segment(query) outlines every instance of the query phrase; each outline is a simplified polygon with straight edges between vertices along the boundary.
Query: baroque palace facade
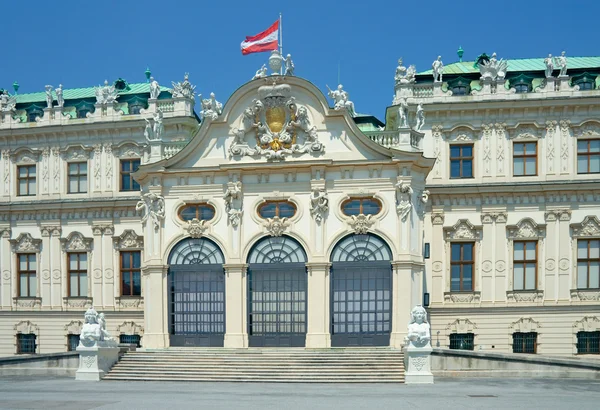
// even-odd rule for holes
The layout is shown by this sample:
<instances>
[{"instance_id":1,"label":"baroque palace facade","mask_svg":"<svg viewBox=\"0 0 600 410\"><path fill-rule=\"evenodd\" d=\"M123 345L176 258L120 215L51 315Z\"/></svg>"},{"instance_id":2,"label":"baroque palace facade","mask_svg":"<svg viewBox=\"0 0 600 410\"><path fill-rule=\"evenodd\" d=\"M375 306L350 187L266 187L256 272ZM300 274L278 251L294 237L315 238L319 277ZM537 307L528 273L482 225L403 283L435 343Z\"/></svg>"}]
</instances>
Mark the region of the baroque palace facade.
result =
<instances>
[{"instance_id":1,"label":"baroque palace facade","mask_svg":"<svg viewBox=\"0 0 600 410\"><path fill-rule=\"evenodd\" d=\"M0 96L0 182L0 354L65 352L75 346L87 306L107 314L107 329L125 342L136 342L147 348L187 346L262 347L403 346L410 310L416 303L429 306L433 346L567 356L597 352L600 338L600 129L599 58L569 58L568 68L549 72L543 59L501 61L482 54L476 61L459 62L421 73L400 64L396 71L395 99L387 111L385 125L373 117L357 115L342 86L331 92L334 108L312 83L295 76L260 74L237 90L224 106L213 97L199 100L199 116L194 111L194 87L187 78L166 89L149 77L147 83L130 84L123 79L88 89L47 89L45 93Z\"/></svg>"}]
</instances>

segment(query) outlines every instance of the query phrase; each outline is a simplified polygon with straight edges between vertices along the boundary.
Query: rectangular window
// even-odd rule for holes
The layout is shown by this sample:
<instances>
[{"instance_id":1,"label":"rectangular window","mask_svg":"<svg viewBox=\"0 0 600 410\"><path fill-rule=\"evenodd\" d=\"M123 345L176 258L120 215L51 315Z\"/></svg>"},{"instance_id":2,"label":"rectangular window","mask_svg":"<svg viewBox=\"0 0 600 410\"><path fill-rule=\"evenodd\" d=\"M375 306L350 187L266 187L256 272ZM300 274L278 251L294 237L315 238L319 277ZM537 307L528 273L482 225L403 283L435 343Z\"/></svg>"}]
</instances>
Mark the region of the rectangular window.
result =
<instances>
[{"instance_id":1,"label":"rectangular window","mask_svg":"<svg viewBox=\"0 0 600 410\"><path fill-rule=\"evenodd\" d=\"M524 353L535 354L537 351L537 333L535 332L521 333L523 332L514 332L513 335L513 353Z\"/></svg>"},{"instance_id":2,"label":"rectangular window","mask_svg":"<svg viewBox=\"0 0 600 410\"><path fill-rule=\"evenodd\" d=\"M36 297L37 289L37 282L36 273L37 269L36 262L36 254L17 254L18 274L18 293L19 297Z\"/></svg>"},{"instance_id":3,"label":"rectangular window","mask_svg":"<svg viewBox=\"0 0 600 410\"><path fill-rule=\"evenodd\" d=\"M450 342L449 348L459 350L474 350L474 333L464 333L462 334L450 334L449 338Z\"/></svg>"},{"instance_id":4,"label":"rectangular window","mask_svg":"<svg viewBox=\"0 0 600 410\"><path fill-rule=\"evenodd\" d=\"M577 140L577 170L578 174L600 173L600 139L595 139L591 140Z\"/></svg>"},{"instance_id":5,"label":"rectangular window","mask_svg":"<svg viewBox=\"0 0 600 410\"><path fill-rule=\"evenodd\" d=\"M17 354L36 354L36 334L17 334Z\"/></svg>"},{"instance_id":6,"label":"rectangular window","mask_svg":"<svg viewBox=\"0 0 600 410\"><path fill-rule=\"evenodd\" d=\"M600 331L595 331L589 332L581 331L577 333L577 354L600 354Z\"/></svg>"},{"instance_id":7,"label":"rectangular window","mask_svg":"<svg viewBox=\"0 0 600 410\"><path fill-rule=\"evenodd\" d=\"M120 271L122 280L121 293L122 296L141 296L141 279L140 275L141 261L141 251L127 251L120 253L120 264L121 268Z\"/></svg>"},{"instance_id":8,"label":"rectangular window","mask_svg":"<svg viewBox=\"0 0 600 410\"><path fill-rule=\"evenodd\" d=\"M584 240L577 240L577 287L580 289L596 289L600 288L600 239Z\"/></svg>"},{"instance_id":9,"label":"rectangular window","mask_svg":"<svg viewBox=\"0 0 600 410\"><path fill-rule=\"evenodd\" d=\"M121 160L120 165L121 169L120 173L121 177L121 182L120 191L140 191L140 185L133 179L132 174L139 168L140 164L140 159L127 159L125 160Z\"/></svg>"},{"instance_id":10,"label":"rectangular window","mask_svg":"<svg viewBox=\"0 0 600 410\"><path fill-rule=\"evenodd\" d=\"M473 144L464 145L466 144L459 145L450 145L450 178L473 178Z\"/></svg>"},{"instance_id":11,"label":"rectangular window","mask_svg":"<svg viewBox=\"0 0 600 410\"><path fill-rule=\"evenodd\" d=\"M87 193L88 189L88 166L87 162L78 162L74 163L68 163L68 193Z\"/></svg>"},{"instance_id":12,"label":"rectangular window","mask_svg":"<svg viewBox=\"0 0 600 410\"><path fill-rule=\"evenodd\" d=\"M451 243L451 291L455 292L462 291L473 291L474 259L474 243Z\"/></svg>"},{"instance_id":13,"label":"rectangular window","mask_svg":"<svg viewBox=\"0 0 600 410\"><path fill-rule=\"evenodd\" d=\"M17 167L18 180L17 183L17 196L32 196L36 195L36 165L23 165Z\"/></svg>"},{"instance_id":14,"label":"rectangular window","mask_svg":"<svg viewBox=\"0 0 600 410\"><path fill-rule=\"evenodd\" d=\"M141 347L140 339L141 341L140 335L127 335L121 334L119 337L119 343L130 344L136 344L137 347Z\"/></svg>"},{"instance_id":15,"label":"rectangular window","mask_svg":"<svg viewBox=\"0 0 600 410\"><path fill-rule=\"evenodd\" d=\"M533 176L537 175L537 142L520 143L516 142L513 145L513 176Z\"/></svg>"},{"instance_id":16,"label":"rectangular window","mask_svg":"<svg viewBox=\"0 0 600 410\"><path fill-rule=\"evenodd\" d=\"M88 267L88 256L86 252L81 253L67 253L68 262L68 275L69 279L68 286L68 295L71 297L86 297L88 293L88 279L87 275Z\"/></svg>"},{"instance_id":17,"label":"rectangular window","mask_svg":"<svg viewBox=\"0 0 600 410\"><path fill-rule=\"evenodd\" d=\"M513 268L514 272L514 281L513 290L536 290L537 266L537 241L515 241L514 244Z\"/></svg>"},{"instance_id":18,"label":"rectangular window","mask_svg":"<svg viewBox=\"0 0 600 410\"><path fill-rule=\"evenodd\" d=\"M80 339L80 335L78 334L70 334L66 337L68 337L67 346L68 351L76 351L76 349L79 344Z\"/></svg>"}]
</instances>

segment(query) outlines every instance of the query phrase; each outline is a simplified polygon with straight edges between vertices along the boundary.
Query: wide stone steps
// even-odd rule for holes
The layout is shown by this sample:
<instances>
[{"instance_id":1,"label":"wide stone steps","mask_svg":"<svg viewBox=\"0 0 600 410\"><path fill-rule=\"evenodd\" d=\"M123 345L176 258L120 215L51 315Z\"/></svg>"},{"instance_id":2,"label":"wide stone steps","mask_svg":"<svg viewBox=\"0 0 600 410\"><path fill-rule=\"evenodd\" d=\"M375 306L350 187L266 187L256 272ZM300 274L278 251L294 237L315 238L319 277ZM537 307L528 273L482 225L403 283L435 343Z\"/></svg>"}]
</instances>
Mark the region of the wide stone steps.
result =
<instances>
[{"instance_id":1,"label":"wide stone steps","mask_svg":"<svg viewBox=\"0 0 600 410\"><path fill-rule=\"evenodd\" d=\"M104 380L189 381L267 382L338 383L400 383L404 381L404 370L403 355L401 351L384 348L380 349L357 348L321 350L289 349L213 349L174 348L164 350L127 352L111 370Z\"/></svg>"}]
</instances>

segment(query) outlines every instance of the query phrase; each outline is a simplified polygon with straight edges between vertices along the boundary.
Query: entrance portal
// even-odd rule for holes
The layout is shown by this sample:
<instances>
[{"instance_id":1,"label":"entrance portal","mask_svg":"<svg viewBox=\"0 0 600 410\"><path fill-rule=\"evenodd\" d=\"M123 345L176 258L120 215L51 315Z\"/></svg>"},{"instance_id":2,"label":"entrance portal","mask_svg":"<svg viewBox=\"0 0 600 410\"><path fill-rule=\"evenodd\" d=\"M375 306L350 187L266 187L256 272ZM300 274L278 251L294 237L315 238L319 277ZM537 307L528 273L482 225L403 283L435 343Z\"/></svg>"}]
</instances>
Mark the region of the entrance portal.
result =
<instances>
[{"instance_id":1,"label":"entrance portal","mask_svg":"<svg viewBox=\"0 0 600 410\"><path fill-rule=\"evenodd\" d=\"M223 346L225 329L225 307L224 256L216 244L206 238L196 239L189 238L183 240L176 245L169 256L168 284L169 328L171 346Z\"/></svg>"},{"instance_id":2,"label":"entrance portal","mask_svg":"<svg viewBox=\"0 0 600 410\"><path fill-rule=\"evenodd\" d=\"M389 346L391 329L391 292L392 288L391 261L392 257L391 250L379 237L370 234L364 235L353 234L344 238L337 244L332 253L331 284L331 347L350 346Z\"/></svg>"},{"instance_id":3,"label":"entrance portal","mask_svg":"<svg viewBox=\"0 0 600 410\"><path fill-rule=\"evenodd\" d=\"M301 245L295 240L289 237L268 237L261 240L253 247L248 258L248 326L249 346L254 347L300 347L305 345L306 333L306 312L307 290L306 255Z\"/></svg>"}]
</instances>

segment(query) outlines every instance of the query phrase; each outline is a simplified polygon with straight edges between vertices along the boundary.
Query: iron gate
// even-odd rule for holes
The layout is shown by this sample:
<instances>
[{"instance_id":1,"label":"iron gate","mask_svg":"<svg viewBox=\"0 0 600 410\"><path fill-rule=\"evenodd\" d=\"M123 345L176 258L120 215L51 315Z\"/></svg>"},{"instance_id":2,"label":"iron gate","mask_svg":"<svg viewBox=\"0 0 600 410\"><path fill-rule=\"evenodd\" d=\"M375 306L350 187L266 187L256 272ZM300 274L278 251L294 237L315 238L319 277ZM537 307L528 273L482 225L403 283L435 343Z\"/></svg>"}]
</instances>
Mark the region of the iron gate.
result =
<instances>
[{"instance_id":1,"label":"iron gate","mask_svg":"<svg viewBox=\"0 0 600 410\"><path fill-rule=\"evenodd\" d=\"M300 244L291 238L287 237L268 237L256 244L249 256L248 285L248 324L249 346L258 347L298 347L305 346L306 334L307 285L306 256Z\"/></svg>"},{"instance_id":2,"label":"iron gate","mask_svg":"<svg viewBox=\"0 0 600 410\"><path fill-rule=\"evenodd\" d=\"M224 261L223 255L218 247L211 241L207 239L190 239L180 241L172 251L169 260L170 264L168 278L169 288L168 297L170 346L223 346L225 330L225 286L223 265Z\"/></svg>"},{"instance_id":3,"label":"iron gate","mask_svg":"<svg viewBox=\"0 0 600 410\"><path fill-rule=\"evenodd\" d=\"M346 346L389 346L391 329L392 299L391 251L388 246L379 238L373 235L350 235L340 241L332 253L331 284L331 343L333 347Z\"/></svg>"}]
</instances>

